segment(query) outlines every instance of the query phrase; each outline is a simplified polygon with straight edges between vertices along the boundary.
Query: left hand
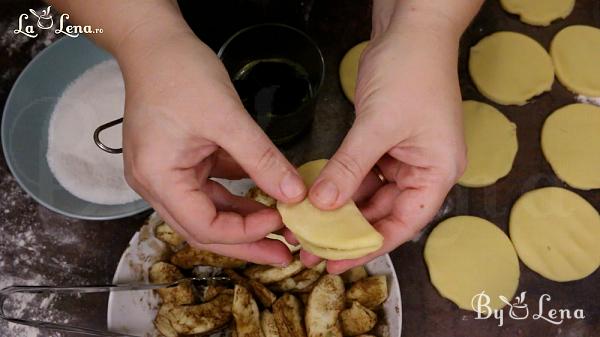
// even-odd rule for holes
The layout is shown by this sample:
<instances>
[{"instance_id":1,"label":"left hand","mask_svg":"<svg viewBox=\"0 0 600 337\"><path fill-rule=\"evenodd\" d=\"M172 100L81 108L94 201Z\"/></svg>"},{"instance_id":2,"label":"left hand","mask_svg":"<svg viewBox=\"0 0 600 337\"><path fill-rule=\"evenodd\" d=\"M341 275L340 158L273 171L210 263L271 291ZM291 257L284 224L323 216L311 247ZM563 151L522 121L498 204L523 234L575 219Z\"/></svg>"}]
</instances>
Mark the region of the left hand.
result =
<instances>
[{"instance_id":1,"label":"left hand","mask_svg":"<svg viewBox=\"0 0 600 337\"><path fill-rule=\"evenodd\" d=\"M375 25L372 39L361 58L356 93L356 120L340 147L324 169L310 191L309 198L314 205L325 210L336 209L348 201L358 191L373 188L372 179L367 188L359 188L374 166L378 167L387 182L378 186L361 208L364 215L384 237L384 243L380 250L358 259L334 261L328 261L327 268L330 273L339 273L389 252L416 235L436 214L450 189L463 173L466 163L466 152L463 138L461 97L457 73L458 43L459 35L436 29L407 27L380 29L386 25ZM300 256L306 265L313 265L321 259L303 250Z\"/></svg>"}]
</instances>

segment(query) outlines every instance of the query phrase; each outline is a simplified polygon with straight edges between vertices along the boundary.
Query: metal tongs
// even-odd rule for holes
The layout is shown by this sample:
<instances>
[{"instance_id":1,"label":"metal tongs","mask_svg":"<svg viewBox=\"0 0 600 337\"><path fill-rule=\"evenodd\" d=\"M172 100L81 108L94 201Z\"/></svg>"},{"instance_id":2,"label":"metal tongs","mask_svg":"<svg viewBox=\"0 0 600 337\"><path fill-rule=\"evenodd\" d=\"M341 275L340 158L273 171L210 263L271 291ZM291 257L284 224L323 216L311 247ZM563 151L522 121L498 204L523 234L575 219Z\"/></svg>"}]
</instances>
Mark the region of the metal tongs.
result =
<instances>
[{"instance_id":1,"label":"metal tongs","mask_svg":"<svg viewBox=\"0 0 600 337\"><path fill-rule=\"evenodd\" d=\"M4 306L5 302L11 295L19 293L37 294L42 293L61 293L66 294L73 293L77 294L126 291L150 290L174 287L181 283L190 281L195 282L225 282L231 280L227 277L221 277L211 276L209 277L192 277L179 280L171 283L157 284L140 283L118 284L93 286L11 286L0 290L0 318L12 323L24 325L42 329L47 329L56 331L76 333L95 336L122 337L141 337L133 335L115 332L105 331L56 323L32 320L20 318L7 317L4 311Z\"/></svg>"}]
</instances>

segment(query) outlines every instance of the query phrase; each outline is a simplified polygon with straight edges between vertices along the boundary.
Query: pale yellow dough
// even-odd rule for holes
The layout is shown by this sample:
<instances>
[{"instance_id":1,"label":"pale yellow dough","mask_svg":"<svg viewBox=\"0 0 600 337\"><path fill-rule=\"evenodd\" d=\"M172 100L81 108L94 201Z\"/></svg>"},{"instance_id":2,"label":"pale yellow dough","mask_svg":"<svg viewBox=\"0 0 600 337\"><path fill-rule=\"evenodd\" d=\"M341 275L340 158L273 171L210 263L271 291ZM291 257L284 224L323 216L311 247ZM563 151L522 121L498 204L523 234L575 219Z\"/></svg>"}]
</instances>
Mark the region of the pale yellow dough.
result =
<instances>
[{"instance_id":1,"label":"pale yellow dough","mask_svg":"<svg viewBox=\"0 0 600 337\"><path fill-rule=\"evenodd\" d=\"M284 223L294 234L299 241L303 243L303 248L318 256L330 259L346 259L360 257L377 250L382 246L383 238L362 215L360 211L352 201L333 211L324 211L313 206L308 199L296 204L277 203L277 208L281 215ZM298 171L308 188L312 185L328 160L316 160L305 164L299 167Z\"/></svg>"},{"instance_id":2,"label":"pale yellow dough","mask_svg":"<svg viewBox=\"0 0 600 337\"><path fill-rule=\"evenodd\" d=\"M590 26L577 25L567 27L557 33L552 42L550 47L550 51L556 72L557 77L561 83L571 91L578 94L593 97L600 97L600 29Z\"/></svg>"},{"instance_id":3,"label":"pale yellow dough","mask_svg":"<svg viewBox=\"0 0 600 337\"><path fill-rule=\"evenodd\" d=\"M548 279L560 282L572 281L584 278L594 272L600 264L600 215L587 201L578 195L568 190L556 187L548 187L532 191L525 194L517 200L510 214L510 235L521 261L531 269Z\"/></svg>"},{"instance_id":4,"label":"pale yellow dough","mask_svg":"<svg viewBox=\"0 0 600 337\"><path fill-rule=\"evenodd\" d=\"M505 304L498 296L503 296L509 301L513 298L518 286L520 272L517 255L508 237L502 230L492 223L484 219L472 216L457 216L443 221L432 231L427 240L425 247L424 255L432 283L442 296L449 299L463 309L468 310L473 310L472 301L474 296L483 292L489 296L491 309L501 309Z\"/></svg>"},{"instance_id":5,"label":"pale yellow dough","mask_svg":"<svg viewBox=\"0 0 600 337\"><path fill-rule=\"evenodd\" d=\"M365 41L358 44L349 50L345 55L340 63L339 72L341 86L344 93L349 100L354 104L354 99L357 79L358 75L359 61L362 53L366 47L369 41Z\"/></svg>"},{"instance_id":6,"label":"pale yellow dough","mask_svg":"<svg viewBox=\"0 0 600 337\"><path fill-rule=\"evenodd\" d=\"M533 25L542 26L548 26L554 20L567 17L572 11L576 0L500 0L502 7L508 12L514 14L519 15L522 22Z\"/></svg>"},{"instance_id":7,"label":"pale yellow dough","mask_svg":"<svg viewBox=\"0 0 600 337\"><path fill-rule=\"evenodd\" d=\"M329 248L324 248L310 244L310 243L298 237L301 247L307 251L311 252L312 254L328 260L335 260L354 259L359 258L365 256L374 251L374 248L366 248L346 250L333 249Z\"/></svg>"},{"instance_id":8,"label":"pale yellow dough","mask_svg":"<svg viewBox=\"0 0 600 337\"><path fill-rule=\"evenodd\" d=\"M551 58L546 51L538 42L527 36L519 33L503 31L492 34L484 38L470 49L469 71L474 82L479 91L485 96L496 103L508 105L523 105L533 97L551 89L554 77L554 72Z\"/></svg>"},{"instance_id":9,"label":"pale yellow dough","mask_svg":"<svg viewBox=\"0 0 600 337\"><path fill-rule=\"evenodd\" d=\"M516 125L509 120L497 109L487 104L475 101L463 101L463 115L468 164L465 172L458 182L461 186L472 187L482 187L492 185L499 179L507 175L511 170L518 148Z\"/></svg>"},{"instance_id":10,"label":"pale yellow dough","mask_svg":"<svg viewBox=\"0 0 600 337\"><path fill-rule=\"evenodd\" d=\"M546 120L542 129L541 140L541 145L544 155L552 167L556 175L572 187L586 190L600 188L600 107L587 104L572 104L561 108L552 113Z\"/></svg>"}]
</instances>

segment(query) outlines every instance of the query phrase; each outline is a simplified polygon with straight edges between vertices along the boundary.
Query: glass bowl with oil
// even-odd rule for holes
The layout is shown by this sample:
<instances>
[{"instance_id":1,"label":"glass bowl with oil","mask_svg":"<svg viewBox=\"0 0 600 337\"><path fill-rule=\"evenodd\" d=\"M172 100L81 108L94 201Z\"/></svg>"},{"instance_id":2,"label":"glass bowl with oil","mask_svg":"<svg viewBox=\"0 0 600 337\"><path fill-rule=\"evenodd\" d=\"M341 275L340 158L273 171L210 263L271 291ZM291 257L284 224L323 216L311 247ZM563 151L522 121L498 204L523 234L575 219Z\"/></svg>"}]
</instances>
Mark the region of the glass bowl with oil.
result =
<instances>
[{"instance_id":1,"label":"glass bowl with oil","mask_svg":"<svg viewBox=\"0 0 600 337\"><path fill-rule=\"evenodd\" d=\"M248 112L275 144L280 145L291 142L309 128L312 123L317 96L324 77L324 62L322 54L316 43L306 34L300 30L283 24L261 24L242 29L229 38L220 49L218 54L225 66L245 108Z\"/></svg>"}]
</instances>

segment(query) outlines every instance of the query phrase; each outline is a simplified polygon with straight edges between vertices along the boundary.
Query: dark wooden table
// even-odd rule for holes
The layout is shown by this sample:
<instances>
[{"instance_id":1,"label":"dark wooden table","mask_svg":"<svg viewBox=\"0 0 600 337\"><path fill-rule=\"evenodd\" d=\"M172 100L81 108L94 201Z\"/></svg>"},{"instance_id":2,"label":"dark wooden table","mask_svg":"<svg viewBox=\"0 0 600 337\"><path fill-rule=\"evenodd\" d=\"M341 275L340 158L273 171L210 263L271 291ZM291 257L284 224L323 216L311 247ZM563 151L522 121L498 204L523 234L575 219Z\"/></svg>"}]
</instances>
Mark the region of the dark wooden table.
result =
<instances>
[{"instance_id":1,"label":"dark wooden table","mask_svg":"<svg viewBox=\"0 0 600 337\"><path fill-rule=\"evenodd\" d=\"M110 282L117 263L131 236L140 227L145 214L117 221L92 222L70 219L56 214L38 205L21 190L11 176L4 161L0 158L0 286L26 282L94 284ZM312 130L302 140L284 151L293 163L332 155L353 121L353 106L343 97L338 81L337 66L345 51L358 42L368 39L370 30L370 0L309 0L302 2L229 0L225 1L201 2L183 4L187 17L200 34L213 48L217 48L225 38L238 28L258 21L281 21L303 28L317 41L325 56L327 71ZM506 319L502 328L495 319L476 320L473 313L461 310L438 294L430 283L422 255L426 234L432 229L431 225L421 238L405 244L392 253L401 286L403 301L403 336L495 336L561 336L600 337L600 271L581 281L562 284L546 280L522 265L519 292L527 291L527 303L534 314L538 309L538 300L545 292L553 297L544 309L584 309L585 320L566 320L560 325L554 325L540 319L519 321ZM506 230L509 210L516 199L524 192L543 186L566 186L555 177L540 151L539 136L543 120L555 109L576 100L556 81L551 92L544 94L523 107L496 106L518 125L519 150L512 173L493 186L479 189L456 187L452 190L437 220L458 214L470 214L486 218ZM547 48L554 34L567 25L580 24L600 26L600 2L596 0L578 0L575 10L566 20L561 20L546 28L534 27L520 23L516 17L503 12L497 0L489 0L462 39L459 73L464 98L490 102L479 94L470 80L466 65L468 48L484 36L499 30L521 31L535 38ZM4 0L0 5L0 104L4 103L11 87L20 72L32 57L56 37L52 35L42 36L37 39L21 39L11 34L19 14L28 12L29 8L39 9L44 5L38 1ZM68 298L55 301L47 308L36 302L33 317L61 319L98 328L105 326L106 296L92 296L80 299ZM37 336L30 332L16 329L0 321L0 336L15 337ZM600 191L576 191L600 210ZM43 331L38 336L58 336L50 331Z\"/></svg>"}]
</instances>

